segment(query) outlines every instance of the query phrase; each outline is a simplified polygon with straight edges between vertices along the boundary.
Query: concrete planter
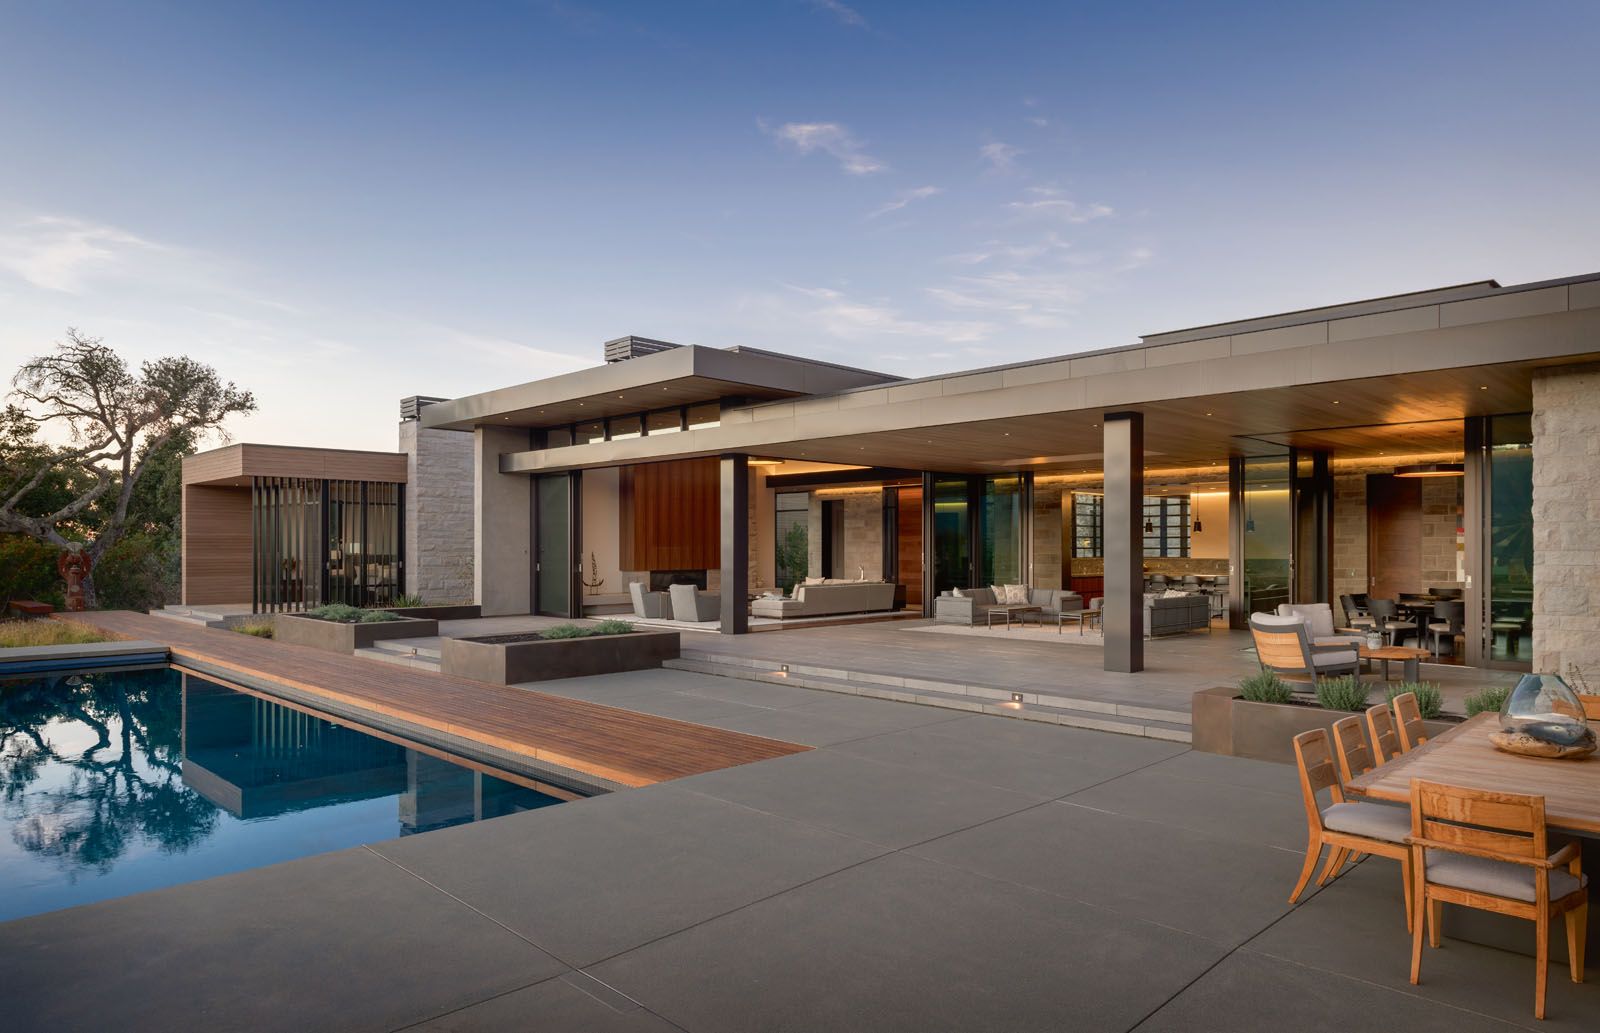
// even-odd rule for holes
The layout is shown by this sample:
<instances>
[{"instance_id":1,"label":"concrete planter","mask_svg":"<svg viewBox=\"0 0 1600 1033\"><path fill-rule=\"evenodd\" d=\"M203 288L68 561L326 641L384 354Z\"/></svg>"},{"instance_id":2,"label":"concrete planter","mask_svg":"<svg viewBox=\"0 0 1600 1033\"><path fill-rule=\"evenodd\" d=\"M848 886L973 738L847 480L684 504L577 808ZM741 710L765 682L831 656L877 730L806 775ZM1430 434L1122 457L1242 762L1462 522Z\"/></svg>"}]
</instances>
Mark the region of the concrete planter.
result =
<instances>
[{"instance_id":1,"label":"concrete planter","mask_svg":"<svg viewBox=\"0 0 1600 1033\"><path fill-rule=\"evenodd\" d=\"M1236 687L1217 687L1196 692L1192 698L1192 745L1194 750L1288 764L1294 763L1292 738L1300 733L1318 728L1331 730L1332 725L1351 714L1312 706L1250 702L1238 698ZM1459 722L1446 720L1430 720L1423 723L1430 738L1452 727Z\"/></svg>"},{"instance_id":2,"label":"concrete planter","mask_svg":"<svg viewBox=\"0 0 1600 1033\"><path fill-rule=\"evenodd\" d=\"M441 645L441 672L501 685L659 668L663 661L679 657L680 636L676 631L635 631L627 634L568 639L534 639L512 642L489 642L466 638L443 638Z\"/></svg>"},{"instance_id":3,"label":"concrete planter","mask_svg":"<svg viewBox=\"0 0 1600 1033\"><path fill-rule=\"evenodd\" d=\"M422 619L447 620L479 619L482 615L481 606L474 604L458 604L454 605L428 605L413 607L383 607L385 611L402 616Z\"/></svg>"},{"instance_id":4,"label":"concrete planter","mask_svg":"<svg viewBox=\"0 0 1600 1033\"><path fill-rule=\"evenodd\" d=\"M339 623L296 614L278 614L273 617L274 640L348 654L359 648L368 648L380 640L434 636L438 634L438 620L407 618L394 621L367 623Z\"/></svg>"}]
</instances>

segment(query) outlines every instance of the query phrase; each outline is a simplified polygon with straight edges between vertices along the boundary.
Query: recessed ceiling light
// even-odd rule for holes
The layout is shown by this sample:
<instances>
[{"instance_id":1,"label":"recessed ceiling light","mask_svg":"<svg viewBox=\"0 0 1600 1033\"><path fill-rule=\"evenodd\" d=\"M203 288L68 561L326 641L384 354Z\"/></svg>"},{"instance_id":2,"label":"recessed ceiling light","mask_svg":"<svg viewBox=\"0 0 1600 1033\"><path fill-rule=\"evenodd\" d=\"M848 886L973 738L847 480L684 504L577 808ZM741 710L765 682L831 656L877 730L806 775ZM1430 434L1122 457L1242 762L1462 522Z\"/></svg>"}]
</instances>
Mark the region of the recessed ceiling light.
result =
<instances>
[{"instance_id":1,"label":"recessed ceiling light","mask_svg":"<svg viewBox=\"0 0 1600 1033\"><path fill-rule=\"evenodd\" d=\"M1481 391L1486 391L1488 390L1488 386L1486 385L1481 385L1480 388Z\"/></svg>"},{"instance_id":2,"label":"recessed ceiling light","mask_svg":"<svg viewBox=\"0 0 1600 1033\"><path fill-rule=\"evenodd\" d=\"M1213 412L1207 412L1205 415L1208 417L1213 416Z\"/></svg>"}]
</instances>

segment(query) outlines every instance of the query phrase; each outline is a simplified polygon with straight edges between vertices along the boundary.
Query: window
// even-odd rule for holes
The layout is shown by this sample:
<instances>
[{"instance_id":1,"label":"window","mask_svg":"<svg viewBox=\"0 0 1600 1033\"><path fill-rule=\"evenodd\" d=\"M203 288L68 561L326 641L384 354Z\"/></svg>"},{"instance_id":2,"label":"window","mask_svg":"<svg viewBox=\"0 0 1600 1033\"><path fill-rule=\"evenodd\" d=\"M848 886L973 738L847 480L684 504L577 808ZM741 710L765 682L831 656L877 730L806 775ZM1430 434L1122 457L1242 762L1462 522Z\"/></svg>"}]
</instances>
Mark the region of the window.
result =
<instances>
[{"instance_id":1,"label":"window","mask_svg":"<svg viewBox=\"0 0 1600 1033\"><path fill-rule=\"evenodd\" d=\"M557 427L548 430L546 436L546 448L552 448L568 447L574 443L571 427Z\"/></svg>"},{"instance_id":2,"label":"window","mask_svg":"<svg viewBox=\"0 0 1600 1033\"><path fill-rule=\"evenodd\" d=\"M649 413L646 419L646 433L651 436L680 432L683 428L683 412L681 408L674 407Z\"/></svg>"},{"instance_id":3,"label":"window","mask_svg":"<svg viewBox=\"0 0 1600 1033\"><path fill-rule=\"evenodd\" d=\"M690 430L720 426L720 402L713 401L689 406L687 413L687 425Z\"/></svg>"},{"instance_id":4,"label":"window","mask_svg":"<svg viewBox=\"0 0 1600 1033\"><path fill-rule=\"evenodd\" d=\"M809 568L809 550L808 531L810 498L807 492L775 493L775 573L776 587L788 593L793 585L806 576Z\"/></svg>"},{"instance_id":5,"label":"window","mask_svg":"<svg viewBox=\"0 0 1600 1033\"><path fill-rule=\"evenodd\" d=\"M642 417L636 414L626 416L612 417L608 422L608 440L626 440L642 436Z\"/></svg>"},{"instance_id":6,"label":"window","mask_svg":"<svg viewBox=\"0 0 1600 1033\"><path fill-rule=\"evenodd\" d=\"M1190 531L1188 497L1146 496L1144 500L1144 554L1148 556L1171 557L1187 557L1189 553Z\"/></svg>"},{"instance_id":7,"label":"window","mask_svg":"<svg viewBox=\"0 0 1600 1033\"><path fill-rule=\"evenodd\" d=\"M595 420L575 424L573 431L574 443L581 445L605 440L605 430L604 421Z\"/></svg>"},{"instance_id":8,"label":"window","mask_svg":"<svg viewBox=\"0 0 1600 1033\"><path fill-rule=\"evenodd\" d=\"M1103 495L1075 492L1072 496L1072 518L1073 524L1072 553L1073 557L1092 558L1103 557Z\"/></svg>"}]
</instances>

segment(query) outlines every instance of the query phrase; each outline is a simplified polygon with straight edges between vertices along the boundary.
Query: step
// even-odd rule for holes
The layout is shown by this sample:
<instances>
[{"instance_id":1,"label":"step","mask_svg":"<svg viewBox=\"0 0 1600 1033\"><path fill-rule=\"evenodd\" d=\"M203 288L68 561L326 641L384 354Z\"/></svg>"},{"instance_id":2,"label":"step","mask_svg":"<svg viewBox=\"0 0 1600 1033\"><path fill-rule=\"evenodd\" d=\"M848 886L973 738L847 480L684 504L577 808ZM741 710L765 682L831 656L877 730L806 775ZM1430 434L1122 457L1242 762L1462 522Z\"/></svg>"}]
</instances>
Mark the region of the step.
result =
<instances>
[{"instance_id":1,"label":"step","mask_svg":"<svg viewBox=\"0 0 1600 1033\"><path fill-rule=\"evenodd\" d=\"M725 664L682 657L662 663L664 668L768 683L793 685L818 690L1073 727L1186 743L1193 737L1186 716L1183 722L1120 715L1028 702L1016 703L1009 700L992 700L963 693L942 691L925 687L897 687L881 683L796 673L792 664L789 672L759 669L751 664Z\"/></svg>"},{"instance_id":2,"label":"step","mask_svg":"<svg viewBox=\"0 0 1600 1033\"><path fill-rule=\"evenodd\" d=\"M420 652L415 657L404 652L375 647L357 648L352 655L415 669L436 673L440 670L440 661L437 656L430 656Z\"/></svg>"},{"instance_id":3,"label":"step","mask_svg":"<svg viewBox=\"0 0 1600 1033\"><path fill-rule=\"evenodd\" d=\"M165 608L149 611L149 615L179 623L211 628L223 628L227 625L224 615L186 608Z\"/></svg>"},{"instance_id":4,"label":"step","mask_svg":"<svg viewBox=\"0 0 1600 1033\"><path fill-rule=\"evenodd\" d=\"M784 662L716 652L702 649L684 648L681 654L683 658L756 671L787 673L792 677L817 678L919 692L927 691L969 697L988 702L1012 702L1017 690L1002 687L986 686ZM1190 711L1087 699L1034 690L1021 690L1022 703L1076 712L1092 713L1105 716L1188 726L1191 722Z\"/></svg>"},{"instance_id":5,"label":"step","mask_svg":"<svg viewBox=\"0 0 1600 1033\"><path fill-rule=\"evenodd\" d=\"M424 638L420 639L398 639L380 640L374 643L369 651L380 651L407 658L415 657L421 659L428 659L437 662L441 659L441 646L436 644L439 640L435 638Z\"/></svg>"}]
</instances>

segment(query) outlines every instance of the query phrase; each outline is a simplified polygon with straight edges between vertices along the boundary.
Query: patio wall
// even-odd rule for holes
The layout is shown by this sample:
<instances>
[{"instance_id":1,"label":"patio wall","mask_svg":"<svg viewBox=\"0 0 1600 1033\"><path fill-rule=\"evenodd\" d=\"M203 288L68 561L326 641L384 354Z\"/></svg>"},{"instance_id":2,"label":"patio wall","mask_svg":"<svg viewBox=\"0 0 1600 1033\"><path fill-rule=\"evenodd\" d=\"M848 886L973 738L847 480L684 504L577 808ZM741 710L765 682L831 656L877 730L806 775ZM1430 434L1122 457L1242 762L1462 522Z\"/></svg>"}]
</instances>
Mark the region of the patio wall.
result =
<instances>
[{"instance_id":1,"label":"patio wall","mask_svg":"<svg viewBox=\"0 0 1600 1033\"><path fill-rule=\"evenodd\" d=\"M1595 584L1600 571L1600 425L1600 366L1589 365L1540 371L1533 379L1533 526L1535 554L1533 612L1533 670L1573 676L1574 669L1590 691L1600 691L1600 593Z\"/></svg>"},{"instance_id":2,"label":"patio wall","mask_svg":"<svg viewBox=\"0 0 1600 1033\"><path fill-rule=\"evenodd\" d=\"M403 420L399 425L399 450L407 455L407 488L405 494L405 592L419 594L431 602L464 602L474 597L473 530L473 434L465 432L422 428L418 420Z\"/></svg>"}]
</instances>

